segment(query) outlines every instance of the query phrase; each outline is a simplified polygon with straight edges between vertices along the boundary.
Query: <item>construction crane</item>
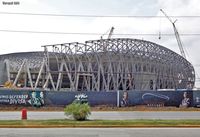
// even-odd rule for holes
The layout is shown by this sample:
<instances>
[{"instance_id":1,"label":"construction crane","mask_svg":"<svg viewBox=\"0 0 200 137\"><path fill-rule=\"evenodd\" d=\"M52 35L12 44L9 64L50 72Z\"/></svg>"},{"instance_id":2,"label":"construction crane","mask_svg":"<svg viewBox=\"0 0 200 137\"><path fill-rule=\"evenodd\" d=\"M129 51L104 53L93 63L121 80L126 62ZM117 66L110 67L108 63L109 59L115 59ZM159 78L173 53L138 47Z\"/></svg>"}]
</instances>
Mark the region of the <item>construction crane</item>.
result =
<instances>
[{"instance_id":1,"label":"construction crane","mask_svg":"<svg viewBox=\"0 0 200 137\"><path fill-rule=\"evenodd\" d=\"M114 27L111 27L110 31L109 29L109 33L107 39L110 39L113 33L114 29ZM107 40L105 44L103 44L103 51L107 51L108 42ZM108 31L101 36L101 40L104 38L102 37L108 33Z\"/></svg>"},{"instance_id":2,"label":"construction crane","mask_svg":"<svg viewBox=\"0 0 200 137\"><path fill-rule=\"evenodd\" d=\"M108 30L110 31L108 31L102 35L101 34L101 39L103 39L103 36L107 34L109 32L107 39L110 39L113 33L114 29L114 27L110 27L112 28Z\"/></svg>"},{"instance_id":3,"label":"construction crane","mask_svg":"<svg viewBox=\"0 0 200 137\"><path fill-rule=\"evenodd\" d=\"M111 27L110 31L108 35L108 39L110 39L113 33L114 29L114 27Z\"/></svg>"},{"instance_id":4,"label":"construction crane","mask_svg":"<svg viewBox=\"0 0 200 137\"><path fill-rule=\"evenodd\" d=\"M174 31L178 45L182 56L186 59L186 57L183 47L179 34L177 29L175 25L175 22L178 20L172 21L171 17L170 19L168 15L167 17L167 15L161 8L160 10L168 19L172 24L173 26Z\"/></svg>"}]
</instances>

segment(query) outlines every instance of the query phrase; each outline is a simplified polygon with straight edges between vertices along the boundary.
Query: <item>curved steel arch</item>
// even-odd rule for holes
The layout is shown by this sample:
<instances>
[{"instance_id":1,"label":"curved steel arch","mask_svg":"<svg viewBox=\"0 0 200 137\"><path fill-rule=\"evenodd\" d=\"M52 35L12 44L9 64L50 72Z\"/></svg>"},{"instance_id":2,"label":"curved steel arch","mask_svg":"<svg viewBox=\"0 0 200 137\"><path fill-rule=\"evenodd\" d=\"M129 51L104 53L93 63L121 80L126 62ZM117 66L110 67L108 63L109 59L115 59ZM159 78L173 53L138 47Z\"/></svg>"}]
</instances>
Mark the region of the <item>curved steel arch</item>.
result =
<instances>
[{"instance_id":1,"label":"curved steel arch","mask_svg":"<svg viewBox=\"0 0 200 137\"><path fill-rule=\"evenodd\" d=\"M154 43L147 41L135 39L124 39L120 38L118 39L112 39L96 40L86 41L86 44L100 47L106 44L107 48L106 47L107 51L103 53L107 55L111 52L117 53L119 54L117 55L125 60L127 56L131 54L132 55L130 60L126 60L123 64L125 64L129 62L134 64L134 59L138 59L135 64L142 64L144 67L146 64L150 65L154 64L158 70L157 74L148 74L156 76L157 81L161 81L162 82L156 82L155 88L191 88L194 86L195 78L195 74L194 69L190 62L189 62L184 58L178 54L164 47ZM149 80L150 79L145 78L141 80L139 80L138 85L135 85L136 89L141 90L148 89L148 86L145 86L145 82ZM142 72L141 77L148 75L142 70L141 69ZM102 52L101 48L97 48L101 50L96 50L96 53ZM133 71L130 70L131 73L137 75L137 73ZM166 81L168 81L168 83L173 83L172 85L168 85L167 86ZM141 84L142 82L142 86L137 86ZM144 70L148 72L150 71L148 70ZM147 82L146 85L147 85L149 84ZM166 72L170 72L170 74L168 73ZM154 81L156 81L155 79L154 77ZM121 68L124 69L126 68ZM136 88L139 87L141 88Z\"/></svg>"},{"instance_id":2,"label":"curved steel arch","mask_svg":"<svg viewBox=\"0 0 200 137\"><path fill-rule=\"evenodd\" d=\"M44 72L40 75L44 78L41 82L46 80L45 85L51 89L51 86L44 75L47 74L52 76L51 83L57 91L63 89L72 91L81 90L101 91L120 90L145 90L168 89L176 88L180 89L193 88L195 81L195 72L193 66L184 58L171 50L152 42L137 39L123 38L117 38L115 39L108 39L92 40L81 43L75 42L44 46L47 50L44 52L49 52L44 54L47 62L45 62L48 73ZM34 66L34 73L39 75L40 68L36 69L36 66L42 65L41 52L40 56L34 53L39 60L33 65L35 58L27 55L23 58L28 58L30 63L29 67ZM13 63L17 58L12 58L10 61L12 66L19 68L22 61L20 58L17 64Z\"/></svg>"}]
</instances>

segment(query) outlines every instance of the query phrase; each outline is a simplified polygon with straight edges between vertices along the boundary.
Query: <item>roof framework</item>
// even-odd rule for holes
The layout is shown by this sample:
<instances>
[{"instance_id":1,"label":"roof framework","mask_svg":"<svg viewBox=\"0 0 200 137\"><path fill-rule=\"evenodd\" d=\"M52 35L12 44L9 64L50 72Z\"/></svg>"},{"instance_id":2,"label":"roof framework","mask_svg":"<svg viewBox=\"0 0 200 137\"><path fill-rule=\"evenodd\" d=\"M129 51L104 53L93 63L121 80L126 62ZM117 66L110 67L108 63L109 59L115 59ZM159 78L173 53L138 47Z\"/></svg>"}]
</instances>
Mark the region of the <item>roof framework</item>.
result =
<instances>
[{"instance_id":1,"label":"roof framework","mask_svg":"<svg viewBox=\"0 0 200 137\"><path fill-rule=\"evenodd\" d=\"M178 88L182 89L189 88L193 88L195 80L195 74L193 66L185 59L181 56L174 52L164 47L151 42L142 40L134 39L126 39L120 38L118 39L106 39L86 41L84 44L76 42L74 43L69 43L54 45L49 45L45 46L46 59L49 69L53 71L58 74L57 78L56 87L57 90L61 89L64 84L63 81L68 82L67 88L71 90L91 90L95 91L124 90L152 90L166 88L166 89L173 88ZM57 68L55 68L55 64L57 64ZM50 58L49 53L52 53Z\"/></svg>"},{"instance_id":2,"label":"roof framework","mask_svg":"<svg viewBox=\"0 0 200 137\"><path fill-rule=\"evenodd\" d=\"M147 41L135 39L123 38L119 38L115 39L108 39L92 40L81 43L76 42L72 43L57 44L44 46L44 52L27 54L23 55L24 54L5 56L0 58L5 59L6 73L9 80L13 80L13 87L22 79L25 87L38 88L49 88L57 91L62 90L76 91L79 90L98 91L125 90L146 90L169 89L182 89L193 88L195 81L195 72L193 66L184 58L178 54L160 45Z\"/></svg>"}]
</instances>

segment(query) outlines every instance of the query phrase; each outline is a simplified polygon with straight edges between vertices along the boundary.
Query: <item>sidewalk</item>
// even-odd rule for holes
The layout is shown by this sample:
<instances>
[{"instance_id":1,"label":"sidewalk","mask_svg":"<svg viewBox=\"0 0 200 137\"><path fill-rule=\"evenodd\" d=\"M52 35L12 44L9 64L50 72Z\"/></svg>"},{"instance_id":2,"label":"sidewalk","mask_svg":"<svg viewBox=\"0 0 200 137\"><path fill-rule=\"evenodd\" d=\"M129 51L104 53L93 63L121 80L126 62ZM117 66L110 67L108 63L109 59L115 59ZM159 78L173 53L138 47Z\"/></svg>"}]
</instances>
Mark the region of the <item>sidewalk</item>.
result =
<instances>
[{"instance_id":1,"label":"sidewalk","mask_svg":"<svg viewBox=\"0 0 200 137\"><path fill-rule=\"evenodd\" d=\"M150 112L136 111L132 112L128 111L129 112L108 111L93 111L89 118L91 120L95 119L104 120L121 120L140 119L161 119L165 120L170 119L177 119L175 120L184 119L200 119L200 112L195 111L191 112L182 112L178 111L172 112L161 111L157 112L156 111ZM64 119L68 118L64 115L64 112L40 112L28 111L28 119L31 120L40 120L59 119ZM21 112L19 111L15 111L17 112L0 112L0 120L21 120Z\"/></svg>"}]
</instances>

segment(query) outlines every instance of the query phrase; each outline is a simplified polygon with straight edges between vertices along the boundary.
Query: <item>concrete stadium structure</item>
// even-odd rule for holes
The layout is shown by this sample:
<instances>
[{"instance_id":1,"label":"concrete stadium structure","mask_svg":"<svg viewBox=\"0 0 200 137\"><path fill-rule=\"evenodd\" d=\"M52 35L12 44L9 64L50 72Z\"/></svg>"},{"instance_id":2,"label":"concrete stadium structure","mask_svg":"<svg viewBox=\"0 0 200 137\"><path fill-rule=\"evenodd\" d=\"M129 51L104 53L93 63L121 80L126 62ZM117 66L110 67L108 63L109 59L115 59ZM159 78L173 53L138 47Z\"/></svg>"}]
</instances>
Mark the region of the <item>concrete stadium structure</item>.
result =
<instances>
[{"instance_id":1,"label":"concrete stadium structure","mask_svg":"<svg viewBox=\"0 0 200 137\"><path fill-rule=\"evenodd\" d=\"M169 89L190 89L194 87L195 79L195 72L193 66L184 58L171 50L157 44L144 40L124 38L119 38L117 39L104 39L87 41L84 43L69 43L50 45L43 46L44 48L44 52L37 52L15 53L3 55L0 55L0 83L3 84L7 81L12 81L13 86L29 87L34 89L37 88L48 88L57 91L61 90L72 91L77 91L81 90L94 91L129 90L146 90Z\"/></svg>"}]
</instances>

